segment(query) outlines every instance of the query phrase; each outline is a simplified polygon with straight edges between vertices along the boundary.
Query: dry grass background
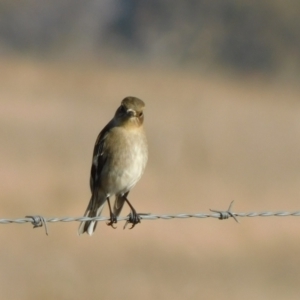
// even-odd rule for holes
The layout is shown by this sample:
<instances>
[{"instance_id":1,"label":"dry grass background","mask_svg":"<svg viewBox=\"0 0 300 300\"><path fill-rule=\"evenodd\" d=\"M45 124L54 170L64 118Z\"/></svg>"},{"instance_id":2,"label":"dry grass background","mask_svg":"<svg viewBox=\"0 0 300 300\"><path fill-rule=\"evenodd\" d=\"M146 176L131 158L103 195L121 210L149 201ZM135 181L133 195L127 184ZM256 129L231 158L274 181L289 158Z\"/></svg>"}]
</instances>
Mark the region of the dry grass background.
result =
<instances>
[{"instance_id":1,"label":"dry grass background","mask_svg":"<svg viewBox=\"0 0 300 300\"><path fill-rule=\"evenodd\" d=\"M234 211L299 210L300 184L300 89L293 84L253 76L240 78L147 66L110 65L99 62L79 63L44 62L27 59L1 58L0 87L0 158L1 218L16 218L31 214L41 214L45 216L79 216L83 214L90 196L88 183L93 144L100 129L108 122L122 98L128 95L138 96L146 102L146 122L150 151L150 159L145 175L129 196L138 211L157 213L205 212L210 208L225 209L234 198ZM204 297L210 299L299 299L299 284L300 218L244 218L238 226L234 221L196 220L144 221L133 230L123 230L121 222L115 231L101 223L93 237L77 236L77 223L49 223L50 235L46 237L43 229L32 230L31 225L0 225L1 247L0 254L0 281L1 299L196 299Z\"/></svg>"}]
</instances>

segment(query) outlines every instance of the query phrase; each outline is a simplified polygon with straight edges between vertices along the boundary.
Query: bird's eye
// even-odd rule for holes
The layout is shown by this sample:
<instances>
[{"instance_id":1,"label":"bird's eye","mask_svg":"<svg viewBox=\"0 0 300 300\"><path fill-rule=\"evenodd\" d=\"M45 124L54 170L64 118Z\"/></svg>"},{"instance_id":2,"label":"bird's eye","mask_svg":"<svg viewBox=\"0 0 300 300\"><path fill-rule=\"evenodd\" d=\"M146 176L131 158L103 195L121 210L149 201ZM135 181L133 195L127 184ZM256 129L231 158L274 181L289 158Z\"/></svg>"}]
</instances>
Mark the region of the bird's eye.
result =
<instances>
[{"instance_id":1,"label":"bird's eye","mask_svg":"<svg viewBox=\"0 0 300 300\"><path fill-rule=\"evenodd\" d=\"M143 115L143 112L141 112L137 115L140 117L144 116Z\"/></svg>"}]
</instances>

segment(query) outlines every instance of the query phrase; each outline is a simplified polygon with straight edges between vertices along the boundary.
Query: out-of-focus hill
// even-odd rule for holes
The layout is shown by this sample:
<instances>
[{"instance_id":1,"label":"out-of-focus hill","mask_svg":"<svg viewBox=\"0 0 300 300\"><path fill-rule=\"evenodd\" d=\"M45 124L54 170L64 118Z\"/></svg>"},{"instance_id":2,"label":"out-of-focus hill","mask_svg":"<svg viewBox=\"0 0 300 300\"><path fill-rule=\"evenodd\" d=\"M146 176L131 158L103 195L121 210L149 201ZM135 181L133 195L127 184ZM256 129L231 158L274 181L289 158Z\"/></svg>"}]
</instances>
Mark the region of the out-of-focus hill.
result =
<instances>
[{"instance_id":1,"label":"out-of-focus hill","mask_svg":"<svg viewBox=\"0 0 300 300\"><path fill-rule=\"evenodd\" d=\"M138 65L112 66L97 62L83 64L14 58L1 59L0 86L0 199L1 205L0 218L15 218L38 214L46 216L81 216L89 200L89 174L93 145L98 133L113 115L122 98L128 95L136 95L146 102L145 121L150 151L150 158L145 174L129 196L138 211L157 213L209 212L209 208L226 209L231 200L235 200L234 211L291 210L299 209L300 130L299 105L300 94L299 87L289 83L248 77L233 78L199 74L194 72ZM46 238L43 228L33 229L31 224L0 225L0 281L1 299L112 299L197 299L201 298L218 299L226 294L230 299L299 299L299 217L241 219L238 225L231 219L226 221L193 219L160 221L144 221L132 230L122 230L123 222L114 230L101 223L93 237L77 236L77 222L48 224L50 235Z\"/></svg>"},{"instance_id":2,"label":"out-of-focus hill","mask_svg":"<svg viewBox=\"0 0 300 300\"><path fill-rule=\"evenodd\" d=\"M95 56L112 60L112 53L121 53L145 61L161 61L179 65L195 65L203 69L222 68L246 72L266 72L272 74L283 73L299 77L300 61L300 22L299 13L300 9L298 0L279 1L259 0L221 0L209 1L179 0L169 1L165 0L145 1L125 0L85 1L63 0L41 1L37 0L23 1L0 0L0 49L4 52L30 53L41 56L47 55L84 57Z\"/></svg>"}]
</instances>

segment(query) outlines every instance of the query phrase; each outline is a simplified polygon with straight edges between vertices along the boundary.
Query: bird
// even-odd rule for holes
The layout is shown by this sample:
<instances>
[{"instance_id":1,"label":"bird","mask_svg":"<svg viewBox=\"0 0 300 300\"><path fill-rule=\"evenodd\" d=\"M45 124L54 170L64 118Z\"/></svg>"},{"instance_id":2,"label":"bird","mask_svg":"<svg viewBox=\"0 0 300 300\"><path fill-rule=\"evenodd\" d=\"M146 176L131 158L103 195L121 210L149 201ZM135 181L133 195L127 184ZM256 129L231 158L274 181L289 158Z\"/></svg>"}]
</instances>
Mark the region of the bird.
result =
<instances>
[{"instance_id":1,"label":"bird","mask_svg":"<svg viewBox=\"0 0 300 300\"><path fill-rule=\"evenodd\" d=\"M86 217L96 217L100 216L106 202L108 203L110 219L107 225L113 227L117 222L117 218L120 214L125 202L129 205L131 211L127 222L132 224L131 228L141 221L140 214L138 214L128 199L128 194L140 179L144 172L148 158L148 148L146 136L143 125L144 121L144 110L145 104L141 99L131 96L123 99L114 116L111 120L102 130L99 134L96 140L93 153L90 181L91 197L84 215ZM92 235L96 229L97 221L82 221L78 229L78 235L85 233ZM110 198L115 195L115 202L112 210Z\"/></svg>"}]
</instances>

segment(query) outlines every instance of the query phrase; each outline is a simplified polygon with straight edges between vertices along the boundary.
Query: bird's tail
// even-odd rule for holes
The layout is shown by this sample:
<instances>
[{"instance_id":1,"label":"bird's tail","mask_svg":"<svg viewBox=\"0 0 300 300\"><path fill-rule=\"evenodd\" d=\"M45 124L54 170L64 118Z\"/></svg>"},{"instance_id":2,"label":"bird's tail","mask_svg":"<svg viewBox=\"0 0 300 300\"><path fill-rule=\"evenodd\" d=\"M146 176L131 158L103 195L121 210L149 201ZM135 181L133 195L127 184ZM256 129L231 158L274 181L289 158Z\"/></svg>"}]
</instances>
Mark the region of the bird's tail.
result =
<instances>
[{"instance_id":1,"label":"bird's tail","mask_svg":"<svg viewBox=\"0 0 300 300\"><path fill-rule=\"evenodd\" d=\"M94 199L96 198L93 194L84 215L86 217L96 217L100 216L102 211L105 204L106 198L102 199ZM78 229L78 235L85 233L89 234L91 236L94 232L96 228L97 224L97 221L82 221Z\"/></svg>"}]
</instances>

